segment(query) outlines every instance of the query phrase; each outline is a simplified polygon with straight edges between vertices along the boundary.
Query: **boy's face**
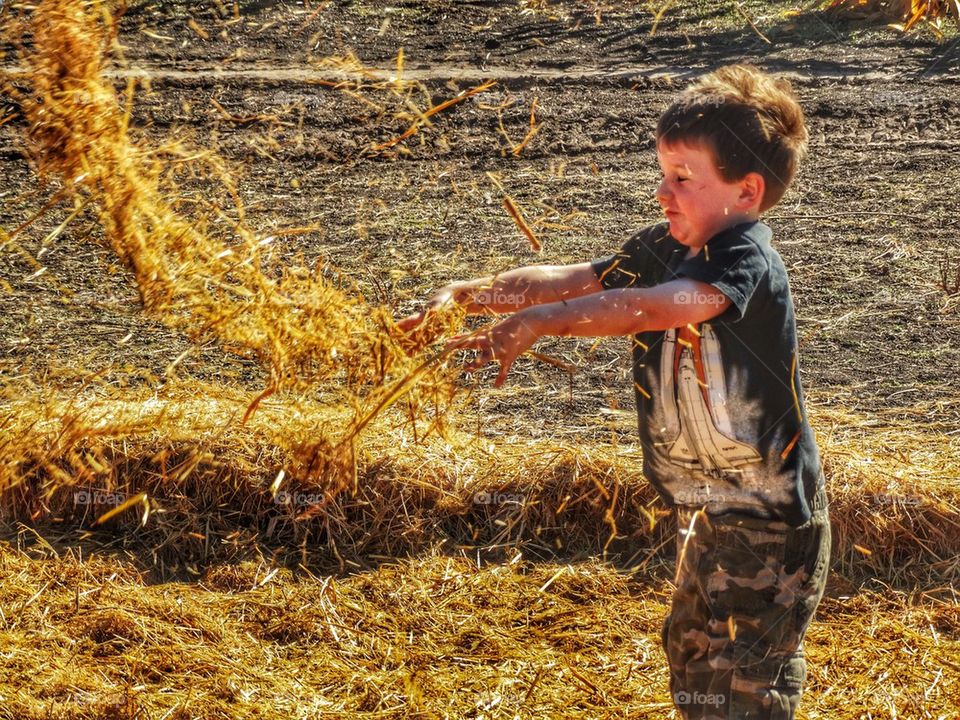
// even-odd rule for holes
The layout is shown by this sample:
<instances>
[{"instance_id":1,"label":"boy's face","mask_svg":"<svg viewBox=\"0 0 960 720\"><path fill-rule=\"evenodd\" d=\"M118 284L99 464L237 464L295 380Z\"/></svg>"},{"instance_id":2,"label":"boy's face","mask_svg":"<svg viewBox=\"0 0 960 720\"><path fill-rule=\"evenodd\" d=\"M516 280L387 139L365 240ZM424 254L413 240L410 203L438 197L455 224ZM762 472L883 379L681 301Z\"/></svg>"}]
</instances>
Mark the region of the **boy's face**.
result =
<instances>
[{"instance_id":1,"label":"boy's face","mask_svg":"<svg viewBox=\"0 0 960 720\"><path fill-rule=\"evenodd\" d=\"M684 143L667 144L661 141L656 148L663 178L656 192L656 197L668 218L670 234L683 245L698 250L714 235L724 229L757 217L763 193L763 179L758 174L752 173L742 180L730 183L724 180L714 164L712 153L707 149Z\"/></svg>"}]
</instances>

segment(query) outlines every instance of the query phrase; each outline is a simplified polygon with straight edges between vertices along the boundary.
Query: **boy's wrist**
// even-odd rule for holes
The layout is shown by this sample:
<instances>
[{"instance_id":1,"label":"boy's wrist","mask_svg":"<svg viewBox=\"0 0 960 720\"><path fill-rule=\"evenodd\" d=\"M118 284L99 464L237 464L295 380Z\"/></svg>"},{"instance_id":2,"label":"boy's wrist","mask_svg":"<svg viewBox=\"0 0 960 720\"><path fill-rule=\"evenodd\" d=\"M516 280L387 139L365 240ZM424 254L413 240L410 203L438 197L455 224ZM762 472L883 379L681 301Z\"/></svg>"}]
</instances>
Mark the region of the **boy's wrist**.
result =
<instances>
[{"instance_id":1,"label":"boy's wrist","mask_svg":"<svg viewBox=\"0 0 960 720\"><path fill-rule=\"evenodd\" d=\"M459 281L449 284L446 289L450 294L453 300L471 314L484 313L487 309L483 303L477 302L477 297L478 293L482 293L482 288L492 282L492 278L479 278L474 280L464 281Z\"/></svg>"},{"instance_id":2,"label":"boy's wrist","mask_svg":"<svg viewBox=\"0 0 960 720\"><path fill-rule=\"evenodd\" d=\"M549 322L550 318L550 310L549 305L537 305L520 310L516 314L521 321L538 337L542 337L550 334Z\"/></svg>"},{"instance_id":3,"label":"boy's wrist","mask_svg":"<svg viewBox=\"0 0 960 720\"><path fill-rule=\"evenodd\" d=\"M449 284L445 288L457 302L462 304L463 300L469 299L469 294L472 292L471 281L456 281Z\"/></svg>"}]
</instances>

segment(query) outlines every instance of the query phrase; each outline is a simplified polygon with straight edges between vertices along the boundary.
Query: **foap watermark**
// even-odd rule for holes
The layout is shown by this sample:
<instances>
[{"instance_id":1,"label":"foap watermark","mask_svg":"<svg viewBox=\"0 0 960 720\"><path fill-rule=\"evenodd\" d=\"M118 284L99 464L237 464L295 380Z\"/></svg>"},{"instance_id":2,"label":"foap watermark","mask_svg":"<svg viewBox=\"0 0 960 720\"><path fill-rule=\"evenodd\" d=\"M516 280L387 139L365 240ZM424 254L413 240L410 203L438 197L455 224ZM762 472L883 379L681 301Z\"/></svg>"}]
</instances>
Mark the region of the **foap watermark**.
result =
<instances>
[{"instance_id":1,"label":"foap watermark","mask_svg":"<svg viewBox=\"0 0 960 720\"><path fill-rule=\"evenodd\" d=\"M706 96L697 98L697 107L722 107L730 103L730 99L725 94L718 94L714 95L713 94Z\"/></svg>"},{"instance_id":2,"label":"foap watermark","mask_svg":"<svg viewBox=\"0 0 960 720\"><path fill-rule=\"evenodd\" d=\"M106 505L116 506L121 504L127 500L127 497L122 493L89 489L74 491L74 504L79 506Z\"/></svg>"},{"instance_id":3,"label":"foap watermark","mask_svg":"<svg viewBox=\"0 0 960 720\"><path fill-rule=\"evenodd\" d=\"M274 503L284 505L290 505L298 507L308 507L320 504L325 500L323 493L291 492L282 490L277 492L273 499Z\"/></svg>"},{"instance_id":4,"label":"foap watermark","mask_svg":"<svg viewBox=\"0 0 960 720\"><path fill-rule=\"evenodd\" d=\"M475 494L473 500L475 504L482 505L502 505L509 504L522 505L526 499L525 495L514 493L507 493L496 491L492 492L488 491L482 491Z\"/></svg>"},{"instance_id":5,"label":"foap watermark","mask_svg":"<svg viewBox=\"0 0 960 720\"><path fill-rule=\"evenodd\" d=\"M719 306L725 301L726 297L723 293L713 293L697 291L681 291L674 293L673 297L674 303L678 305L698 305Z\"/></svg>"},{"instance_id":6,"label":"foap watermark","mask_svg":"<svg viewBox=\"0 0 960 720\"><path fill-rule=\"evenodd\" d=\"M723 706L727 700L724 694L705 693L697 692L679 691L674 694L674 701L677 706L719 707Z\"/></svg>"},{"instance_id":7,"label":"foap watermark","mask_svg":"<svg viewBox=\"0 0 960 720\"><path fill-rule=\"evenodd\" d=\"M518 308L526 304L525 293L507 293L490 290L480 290L473 295L473 302L484 307L491 306Z\"/></svg>"},{"instance_id":8,"label":"foap watermark","mask_svg":"<svg viewBox=\"0 0 960 720\"><path fill-rule=\"evenodd\" d=\"M876 107L893 108L893 107L914 109L933 109L939 107L940 100L935 97L931 97L930 93L924 88L897 86L871 92L866 95L867 99Z\"/></svg>"},{"instance_id":9,"label":"foap watermark","mask_svg":"<svg viewBox=\"0 0 960 720\"><path fill-rule=\"evenodd\" d=\"M904 495L896 495L884 493L876 493L867 496L872 503L877 506L892 506L896 505L905 506L918 506L924 503L924 499L918 496L906 494Z\"/></svg>"},{"instance_id":10,"label":"foap watermark","mask_svg":"<svg viewBox=\"0 0 960 720\"><path fill-rule=\"evenodd\" d=\"M98 99L96 95L86 90L74 90L70 95L74 105L79 107L84 106L90 106L98 103Z\"/></svg>"},{"instance_id":11,"label":"foap watermark","mask_svg":"<svg viewBox=\"0 0 960 720\"><path fill-rule=\"evenodd\" d=\"M674 493L674 502L679 505L690 506L699 506L729 502L731 499L722 494L716 493L712 493L705 489L682 489Z\"/></svg>"}]
</instances>

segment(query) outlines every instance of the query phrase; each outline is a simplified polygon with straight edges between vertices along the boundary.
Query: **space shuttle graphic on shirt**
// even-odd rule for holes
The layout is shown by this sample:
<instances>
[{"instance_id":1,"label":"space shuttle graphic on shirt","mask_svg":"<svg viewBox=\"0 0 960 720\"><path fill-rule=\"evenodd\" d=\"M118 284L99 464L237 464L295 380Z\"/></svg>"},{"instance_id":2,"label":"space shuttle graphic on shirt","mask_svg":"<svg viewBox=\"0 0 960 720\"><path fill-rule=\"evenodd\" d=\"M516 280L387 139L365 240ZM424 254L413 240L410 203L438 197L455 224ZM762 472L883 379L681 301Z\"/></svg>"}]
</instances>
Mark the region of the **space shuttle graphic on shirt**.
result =
<instances>
[{"instance_id":1,"label":"space shuttle graphic on shirt","mask_svg":"<svg viewBox=\"0 0 960 720\"><path fill-rule=\"evenodd\" d=\"M666 385L661 395L668 427L679 428L678 435L664 443L669 461L684 468L698 470L708 477L738 484L738 478L744 471L744 467L761 461L761 455L755 447L735 439L729 415L726 386L719 342L713 329L707 322L696 328L691 326L666 331L661 358L661 377Z\"/></svg>"}]
</instances>

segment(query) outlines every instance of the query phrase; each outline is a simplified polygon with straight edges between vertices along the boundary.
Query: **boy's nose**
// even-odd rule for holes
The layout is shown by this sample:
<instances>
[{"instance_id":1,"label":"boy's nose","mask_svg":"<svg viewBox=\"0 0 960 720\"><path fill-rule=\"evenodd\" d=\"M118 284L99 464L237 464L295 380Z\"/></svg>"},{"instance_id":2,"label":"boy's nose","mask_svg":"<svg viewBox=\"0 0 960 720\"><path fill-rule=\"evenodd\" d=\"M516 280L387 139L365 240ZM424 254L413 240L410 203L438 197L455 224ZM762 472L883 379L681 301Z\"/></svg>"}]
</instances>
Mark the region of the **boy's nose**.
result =
<instances>
[{"instance_id":1,"label":"boy's nose","mask_svg":"<svg viewBox=\"0 0 960 720\"><path fill-rule=\"evenodd\" d=\"M666 178L661 180L661 181L655 192L655 197L661 205L665 205L669 199L669 194L666 183Z\"/></svg>"}]
</instances>

